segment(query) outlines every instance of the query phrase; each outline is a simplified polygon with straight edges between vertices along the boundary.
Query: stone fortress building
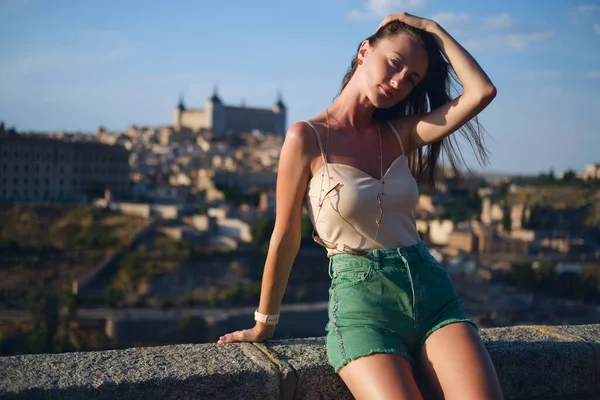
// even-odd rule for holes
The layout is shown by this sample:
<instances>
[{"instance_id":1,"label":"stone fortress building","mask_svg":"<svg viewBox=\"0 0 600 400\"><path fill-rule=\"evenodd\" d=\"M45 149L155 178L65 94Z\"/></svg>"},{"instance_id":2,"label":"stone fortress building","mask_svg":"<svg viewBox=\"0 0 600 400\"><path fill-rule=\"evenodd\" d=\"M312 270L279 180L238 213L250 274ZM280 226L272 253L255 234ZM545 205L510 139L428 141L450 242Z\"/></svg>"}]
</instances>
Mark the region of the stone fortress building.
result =
<instances>
[{"instance_id":1,"label":"stone fortress building","mask_svg":"<svg viewBox=\"0 0 600 400\"><path fill-rule=\"evenodd\" d=\"M213 95L207 99L203 109L187 109L182 96L174 111L173 120L173 127L177 130L187 128L196 131L204 129L217 133L238 133L256 130L266 133L285 135L286 129L286 108L280 93L275 103L271 108L259 108L227 105L222 102L215 87Z\"/></svg>"},{"instance_id":2,"label":"stone fortress building","mask_svg":"<svg viewBox=\"0 0 600 400\"><path fill-rule=\"evenodd\" d=\"M130 192L129 173L129 151L120 146L111 146L99 143L73 142L38 135L6 134L0 133L0 203L11 202L66 202L76 200L82 196L91 195L102 196L106 187L117 197L128 196Z\"/></svg>"}]
</instances>

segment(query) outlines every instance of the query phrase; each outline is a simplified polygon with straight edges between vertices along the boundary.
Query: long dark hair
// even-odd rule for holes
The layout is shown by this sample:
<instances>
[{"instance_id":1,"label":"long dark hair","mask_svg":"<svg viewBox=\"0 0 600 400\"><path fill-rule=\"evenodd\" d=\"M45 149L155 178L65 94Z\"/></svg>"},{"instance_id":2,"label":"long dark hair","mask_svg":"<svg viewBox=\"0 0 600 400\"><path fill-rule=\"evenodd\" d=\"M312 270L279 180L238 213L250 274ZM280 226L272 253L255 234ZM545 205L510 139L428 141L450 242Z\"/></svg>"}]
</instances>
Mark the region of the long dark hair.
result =
<instances>
[{"instance_id":1,"label":"long dark hair","mask_svg":"<svg viewBox=\"0 0 600 400\"><path fill-rule=\"evenodd\" d=\"M445 59L431 35L423 30L418 29L399 21L384 25L374 34L366 39L372 47L382 39L403 33L410 36L424 47L428 55L428 68L425 76L411 91L406 97L393 107L385 109L376 109L374 117L377 121L384 122L404 115L424 114L438 107L451 101L459 92L460 82L453 69ZM467 166L465 162L457 142L457 134L453 134L441 140L426 145L426 155L421 148L409 155L408 160L411 171L418 183L427 182L431 190L435 190L435 180L437 172L437 162L441 155L442 159L447 158L455 176L460 177L459 165ZM469 142L481 166L487 164L489 155L484 143L484 137L485 131L476 117L458 129L459 134ZM356 70L358 63L358 50L352 60L342 82L340 94L344 89Z\"/></svg>"}]
</instances>

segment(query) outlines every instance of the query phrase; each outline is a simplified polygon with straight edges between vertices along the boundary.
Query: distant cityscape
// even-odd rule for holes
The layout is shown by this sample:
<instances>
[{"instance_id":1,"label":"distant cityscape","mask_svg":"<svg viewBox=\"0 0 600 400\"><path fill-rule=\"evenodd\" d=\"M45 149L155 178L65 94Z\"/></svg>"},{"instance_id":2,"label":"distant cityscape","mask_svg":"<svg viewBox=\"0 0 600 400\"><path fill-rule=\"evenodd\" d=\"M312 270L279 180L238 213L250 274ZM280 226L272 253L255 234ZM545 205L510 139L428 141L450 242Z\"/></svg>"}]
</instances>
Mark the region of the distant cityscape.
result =
<instances>
[{"instance_id":1,"label":"distant cityscape","mask_svg":"<svg viewBox=\"0 0 600 400\"><path fill-rule=\"evenodd\" d=\"M269 109L224 105L216 89L201 109L188 109L182 97L173 110L173 124L161 126L132 126L123 131L110 132L100 125L95 134L69 133L24 133L0 124L0 253L4 254L0 264L0 354L102 349L154 344L213 341L226 330L245 328L252 320L245 311L257 304L265 254L274 222L277 167L286 127L286 107L280 94ZM435 193L422 186L416 212L418 230L436 258L448 270L471 318L484 327L523 324L569 324L599 321L600 310L600 163L593 163L581 171L553 171L535 176L492 176L465 174L460 178L447 169L440 172ZM327 262L324 250L310 240L310 221L303 215L303 241L285 295L278 337L322 336L327 314ZM294 322L285 323L287 313L293 313Z\"/></svg>"}]
</instances>

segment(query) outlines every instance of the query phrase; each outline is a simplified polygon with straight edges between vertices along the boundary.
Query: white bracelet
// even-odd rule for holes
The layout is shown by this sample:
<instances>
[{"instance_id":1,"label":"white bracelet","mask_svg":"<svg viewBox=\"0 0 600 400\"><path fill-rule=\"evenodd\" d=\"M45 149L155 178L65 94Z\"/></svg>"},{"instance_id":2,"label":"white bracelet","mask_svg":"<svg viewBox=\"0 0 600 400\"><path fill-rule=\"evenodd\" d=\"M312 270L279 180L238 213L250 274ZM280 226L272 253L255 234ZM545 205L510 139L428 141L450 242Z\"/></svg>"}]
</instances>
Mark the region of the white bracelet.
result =
<instances>
[{"instance_id":1,"label":"white bracelet","mask_svg":"<svg viewBox=\"0 0 600 400\"><path fill-rule=\"evenodd\" d=\"M256 310L254 314L254 318L256 321L264 323L268 325L276 325L278 322L279 318L279 314L273 315L266 315L261 313Z\"/></svg>"}]
</instances>

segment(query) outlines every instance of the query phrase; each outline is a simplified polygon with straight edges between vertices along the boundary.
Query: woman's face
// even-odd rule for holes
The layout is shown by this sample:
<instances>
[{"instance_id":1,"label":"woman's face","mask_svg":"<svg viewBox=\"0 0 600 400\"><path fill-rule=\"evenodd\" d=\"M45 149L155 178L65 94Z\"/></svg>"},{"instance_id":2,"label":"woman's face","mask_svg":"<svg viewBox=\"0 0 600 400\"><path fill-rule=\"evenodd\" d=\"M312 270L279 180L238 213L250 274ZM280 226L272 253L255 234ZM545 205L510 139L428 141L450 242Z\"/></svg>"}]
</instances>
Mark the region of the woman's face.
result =
<instances>
[{"instance_id":1,"label":"woman's face","mask_svg":"<svg viewBox=\"0 0 600 400\"><path fill-rule=\"evenodd\" d=\"M362 90L377 108L390 108L406 97L410 92L425 76L428 64L428 56L424 47L407 34L399 34L379 40L373 47L366 40L361 47L358 56L363 62L360 66Z\"/></svg>"}]
</instances>

